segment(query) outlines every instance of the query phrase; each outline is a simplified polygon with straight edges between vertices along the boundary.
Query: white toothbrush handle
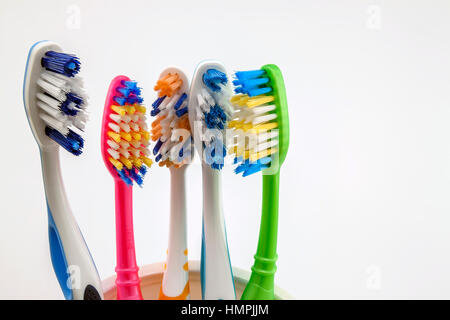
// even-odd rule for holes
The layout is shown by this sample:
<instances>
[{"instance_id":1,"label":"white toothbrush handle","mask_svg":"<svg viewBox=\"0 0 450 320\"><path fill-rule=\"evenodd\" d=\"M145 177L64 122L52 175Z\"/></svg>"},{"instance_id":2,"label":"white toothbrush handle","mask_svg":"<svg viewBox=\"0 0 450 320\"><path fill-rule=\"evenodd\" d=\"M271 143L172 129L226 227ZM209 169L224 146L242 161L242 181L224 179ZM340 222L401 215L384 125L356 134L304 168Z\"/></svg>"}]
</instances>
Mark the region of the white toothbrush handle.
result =
<instances>
[{"instance_id":1,"label":"white toothbrush handle","mask_svg":"<svg viewBox=\"0 0 450 320\"><path fill-rule=\"evenodd\" d=\"M169 239L167 255L167 262L163 277L160 299L164 299L183 300L190 299L190 291L188 277L187 225L186 218L186 205L185 182L185 177L186 165L176 169L173 165L170 169L171 181L171 191Z\"/></svg>"},{"instance_id":2,"label":"white toothbrush handle","mask_svg":"<svg viewBox=\"0 0 450 320\"><path fill-rule=\"evenodd\" d=\"M51 257L54 270L66 299L74 300L93 299L98 299L103 298L101 283L96 268L86 244L70 208L66 195L62 179L59 158L59 151L56 147L55 149L41 151L42 171L47 203L49 222L49 237Z\"/></svg>"},{"instance_id":3,"label":"white toothbrush handle","mask_svg":"<svg viewBox=\"0 0 450 320\"><path fill-rule=\"evenodd\" d=\"M203 188L203 226L202 245L201 270L202 296L204 300L232 300L236 298L232 271L228 249L224 217L223 212L220 175L220 171L212 169L207 164L202 164Z\"/></svg>"}]
</instances>

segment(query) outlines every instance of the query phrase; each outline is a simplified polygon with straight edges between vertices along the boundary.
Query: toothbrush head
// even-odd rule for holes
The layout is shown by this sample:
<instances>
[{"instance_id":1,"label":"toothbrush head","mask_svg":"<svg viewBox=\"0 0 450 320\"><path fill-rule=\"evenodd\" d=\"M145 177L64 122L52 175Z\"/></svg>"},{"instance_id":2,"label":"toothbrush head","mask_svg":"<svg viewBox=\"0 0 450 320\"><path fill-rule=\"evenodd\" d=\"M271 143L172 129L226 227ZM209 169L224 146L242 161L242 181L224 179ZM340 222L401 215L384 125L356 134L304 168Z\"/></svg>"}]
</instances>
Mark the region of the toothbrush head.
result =
<instances>
[{"instance_id":1,"label":"toothbrush head","mask_svg":"<svg viewBox=\"0 0 450 320\"><path fill-rule=\"evenodd\" d=\"M151 126L151 139L157 143L153 148L153 154L157 163L161 166L173 167L177 168L189 163L191 158L192 141L191 130L188 115L188 94L189 84L186 76L179 68L166 68L161 74L154 88L159 95L152 105L151 115L155 118Z\"/></svg>"},{"instance_id":2,"label":"toothbrush head","mask_svg":"<svg viewBox=\"0 0 450 320\"><path fill-rule=\"evenodd\" d=\"M76 56L64 53L57 44L49 41L42 41L33 45L29 52L25 74L23 96L25 108L28 120L34 136L41 150L55 150L60 146L77 156L82 153L84 142L82 135L87 117L86 109L87 105L87 97L83 89L82 79L77 75L80 69L80 61Z\"/></svg>"},{"instance_id":3,"label":"toothbrush head","mask_svg":"<svg viewBox=\"0 0 450 320\"><path fill-rule=\"evenodd\" d=\"M235 110L233 119L228 126L234 129L234 135L230 153L235 155L234 163L238 165L235 169L236 174L242 173L246 176L270 168L279 170L286 157L289 143L289 123L287 101L283 77L279 68L275 64L264 65L260 70L240 71L235 73L234 85L236 94L231 100Z\"/></svg>"},{"instance_id":4,"label":"toothbrush head","mask_svg":"<svg viewBox=\"0 0 450 320\"><path fill-rule=\"evenodd\" d=\"M104 162L106 166L115 180L121 180L132 187L134 181L141 187L148 168L152 165L152 160L148 157L149 153L148 147L150 135L147 128L145 115L146 109L142 104L141 90L135 81L131 81L127 76L117 76L112 81L109 87L105 104L103 116L101 139L101 150Z\"/></svg>"},{"instance_id":5,"label":"toothbrush head","mask_svg":"<svg viewBox=\"0 0 450 320\"><path fill-rule=\"evenodd\" d=\"M221 63L213 61L204 61L198 65L194 75L190 90L189 109L189 120L195 136L193 141L201 159L213 169L219 170L223 168L225 156L227 152L226 147L225 131L228 127L228 123L232 118L233 110L230 101L232 94L231 86L225 68Z\"/></svg>"}]
</instances>

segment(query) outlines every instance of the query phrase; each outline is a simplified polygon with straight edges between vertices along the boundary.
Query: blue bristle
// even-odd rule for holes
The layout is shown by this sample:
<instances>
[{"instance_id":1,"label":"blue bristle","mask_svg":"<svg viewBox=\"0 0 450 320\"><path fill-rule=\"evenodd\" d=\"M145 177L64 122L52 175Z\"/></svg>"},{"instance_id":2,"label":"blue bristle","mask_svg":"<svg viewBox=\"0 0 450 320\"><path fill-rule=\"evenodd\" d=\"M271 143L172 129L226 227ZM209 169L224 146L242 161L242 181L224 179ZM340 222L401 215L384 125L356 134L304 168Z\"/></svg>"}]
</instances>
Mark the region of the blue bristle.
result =
<instances>
[{"instance_id":1,"label":"blue bristle","mask_svg":"<svg viewBox=\"0 0 450 320\"><path fill-rule=\"evenodd\" d=\"M115 96L114 95L113 100L121 106L123 106L126 102L127 99L123 97Z\"/></svg>"},{"instance_id":2,"label":"blue bristle","mask_svg":"<svg viewBox=\"0 0 450 320\"><path fill-rule=\"evenodd\" d=\"M54 51L49 51L45 53L45 56L41 60L41 65L48 70L64 75L68 77L73 77L79 72L80 68L80 62L78 58L74 55L56 52Z\"/></svg>"},{"instance_id":3,"label":"blue bristle","mask_svg":"<svg viewBox=\"0 0 450 320\"><path fill-rule=\"evenodd\" d=\"M153 149L153 153L154 155L158 154L159 151L163 143L160 139L159 139L155 145L155 147Z\"/></svg>"},{"instance_id":4,"label":"blue bristle","mask_svg":"<svg viewBox=\"0 0 450 320\"><path fill-rule=\"evenodd\" d=\"M243 163L241 164L235 168L234 172L237 174L238 174L245 171L247 168L248 167L246 163Z\"/></svg>"},{"instance_id":5,"label":"blue bristle","mask_svg":"<svg viewBox=\"0 0 450 320\"><path fill-rule=\"evenodd\" d=\"M69 106L71 103L71 101L67 99L65 101L60 104L60 110L65 114L70 116L74 116L78 113L78 109L75 109L69 108Z\"/></svg>"},{"instance_id":6,"label":"blue bristle","mask_svg":"<svg viewBox=\"0 0 450 320\"><path fill-rule=\"evenodd\" d=\"M175 110L178 110L179 108L183 103L186 99L187 98L187 94L185 93L183 93L183 94L176 103L174 107Z\"/></svg>"},{"instance_id":7,"label":"blue bristle","mask_svg":"<svg viewBox=\"0 0 450 320\"><path fill-rule=\"evenodd\" d=\"M266 165L271 163L272 159L272 157L271 156L267 156L267 157L262 158L258 160L261 164Z\"/></svg>"},{"instance_id":8,"label":"blue bristle","mask_svg":"<svg viewBox=\"0 0 450 320\"><path fill-rule=\"evenodd\" d=\"M242 157L237 157L233 160L235 164L240 163L234 170L236 174L242 173L243 171L243 177L245 177L263 170L270 167L271 160L272 160L270 156L268 156L260 159L254 162L250 162L249 158L245 160L244 161Z\"/></svg>"},{"instance_id":9,"label":"blue bristle","mask_svg":"<svg viewBox=\"0 0 450 320\"><path fill-rule=\"evenodd\" d=\"M257 78L263 75L265 75L265 71L263 70L253 70L249 71L239 71L235 73L235 75L239 80L244 81L242 80Z\"/></svg>"},{"instance_id":10,"label":"blue bristle","mask_svg":"<svg viewBox=\"0 0 450 320\"><path fill-rule=\"evenodd\" d=\"M208 113L204 112L204 120L207 127L207 128L212 129L220 129L220 130L224 129L226 122L227 118L226 115L223 110L219 105L214 105L216 106L211 107L209 112Z\"/></svg>"},{"instance_id":11,"label":"blue bristle","mask_svg":"<svg viewBox=\"0 0 450 320\"><path fill-rule=\"evenodd\" d=\"M245 177L258 172L262 170L261 165L254 163L256 164L252 164L247 167L243 174L243 177Z\"/></svg>"},{"instance_id":12,"label":"blue bristle","mask_svg":"<svg viewBox=\"0 0 450 320\"><path fill-rule=\"evenodd\" d=\"M220 84L226 85L228 81L226 74L216 69L208 69L203 75L203 81L206 86L211 90L215 92L220 91L221 87L220 89L219 83Z\"/></svg>"},{"instance_id":13,"label":"blue bristle","mask_svg":"<svg viewBox=\"0 0 450 320\"><path fill-rule=\"evenodd\" d=\"M135 81L131 81L123 80L122 79L121 84L124 86L131 89L135 89L139 87L137 87L137 82Z\"/></svg>"},{"instance_id":14,"label":"blue bristle","mask_svg":"<svg viewBox=\"0 0 450 320\"><path fill-rule=\"evenodd\" d=\"M152 115L150 116L156 116L161 110L156 108L152 110L151 110L150 114Z\"/></svg>"},{"instance_id":15,"label":"blue bristle","mask_svg":"<svg viewBox=\"0 0 450 320\"><path fill-rule=\"evenodd\" d=\"M147 167L144 165L143 165L139 168L139 172L143 178L146 174L147 172Z\"/></svg>"},{"instance_id":16,"label":"blue bristle","mask_svg":"<svg viewBox=\"0 0 450 320\"><path fill-rule=\"evenodd\" d=\"M72 92L70 92L66 94L66 98L71 101L75 104L80 106L81 105L83 104L83 99L79 96Z\"/></svg>"},{"instance_id":17,"label":"blue bristle","mask_svg":"<svg viewBox=\"0 0 450 320\"><path fill-rule=\"evenodd\" d=\"M130 105L132 105L136 103L140 104L143 103L143 98L135 95L132 95L126 98L126 102Z\"/></svg>"},{"instance_id":18,"label":"blue bristle","mask_svg":"<svg viewBox=\"0 0 450 320\"><path fill-rule=\"evenodd\" d=\"M179 117L181 117L188 112L188 107L185 107L176 111L176 115Z\"/></svg>"},{"instance_id":19,"label":"blue bristle","mask_svg":"<svg viewBox=\"0 0 450 320\"><path fill-rule=\"evenodd\" d=\"M128 170L128 173L133 180L139 185L137 186L142 186L143 182L143 181L142 177L138 174L134 168L130 170Z\"/></svg>"},{"instance_id":20,"label":"blue bristle","mask_svg":"<svg viewBox=\"0 0 450 320\"><path fill-rule=\"evenodd\" d=\"M247 93L250 97L252 97L265 94L271 92L272 90L272 88L270 87L265 87L263 88L259 88L248 90Z\"/></svg>"},{"instance_id":21,"label":"blue bristle","mask_svg":"<svg viewBox=\"0 0 450 320\"><path fill-rule=\"evenodd\" d=\"M152 107L155 109L158 108L163 101L167 96L165 95L166 96L159 97L152 103Z\"/></svg>"},{"instance_id":22,"label":"blue bristle","mask_svg":"<svg viewBox=\"0 0 450 320\"><path fill-rule=\"evenodd\" d=\"M45 127L45 134L60 145L65 149L73 154L78 156L82 153L82 149L84 145L84 141L82 137L71 130L69 130L69 135L65 136L58 131L50 127Z\"/></svg>"},{"instance_id":23,"label":"blue bristle","mask_svg":"<svg viewBox=\"0 0 450 320\"><path fill-rule=\"evenodd\" d=\"M262 70L254 70L252 71L246 71L236 72L235 75L236 79L232 82L235 86L234 91L238 94L246 94L252 97L269 93L273 90L269 85L271 80L267 77L261 77L267 74Z\"/></svg>"},{"instance_id":24,"label":"blue bristle","mask_svg":"<svg viewBox=\"0 0 450 320\"><path fill-rule=\"evenodd\" d=\"M132 181L128 176L126 169L123 169L119 171L117 168L115 168L119 176L127 185L131 186L133 185Z\"/></svg>"},{"instance_id":25,"label":"blue bristle","mask_svg":"<svg viewBox=\"0 0 450 320\"><path fill-rule=\"evenodd\" d=\"M155 161L158 162L159 162L159 160L163 157L161 156L163 155L159 154L155 157Z\"/></svg>"},{"instance_id":26,"label":"blue bristle","mask_svg":"<svg viewBox=\"0 0 450 320\"><path fill-rule=\"evenodd\" d=\"M269 83L270 79L267 77L263 77L261 78L251 79L243 80L241 84L247 88L252 88Z\"/></svg>"},{"instance_id":27,"label":"blue bristle","mask_svg":"<svg viewBox=\"0 0 450 320\"><path fill-rule=\"evenodd\" d=\"M118 87L117 86L116 91L121 94L126 98L130 95L131 91L131 89L126 87Z\"/></svg>"}]
</instances>

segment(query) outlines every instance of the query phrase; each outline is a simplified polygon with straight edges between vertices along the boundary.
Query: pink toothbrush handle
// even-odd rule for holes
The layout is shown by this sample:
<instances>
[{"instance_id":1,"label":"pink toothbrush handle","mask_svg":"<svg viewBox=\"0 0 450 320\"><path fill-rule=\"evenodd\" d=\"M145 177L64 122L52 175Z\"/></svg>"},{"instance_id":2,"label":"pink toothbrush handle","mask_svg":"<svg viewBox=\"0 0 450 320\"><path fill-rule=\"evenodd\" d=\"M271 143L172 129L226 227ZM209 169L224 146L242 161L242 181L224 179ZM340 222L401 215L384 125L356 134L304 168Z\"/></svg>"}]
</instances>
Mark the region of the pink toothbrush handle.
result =
<instances>
[{"instance_id":1,"label":"pink toothbrush handle","mask_svg":"<svg viewBox=\"0 0 450 320\"><path fill-rule=\"evenodd\" d=\"M143 300L140 285L140 280L138 274L139 269L136 263L133 226L132 207L132 187L126 185L122 180L115 180L115 197L116 219L116 239L117 265L115 270L117 275L116 281L117 293L117 300Z\"/></svg>"}]
</instances>

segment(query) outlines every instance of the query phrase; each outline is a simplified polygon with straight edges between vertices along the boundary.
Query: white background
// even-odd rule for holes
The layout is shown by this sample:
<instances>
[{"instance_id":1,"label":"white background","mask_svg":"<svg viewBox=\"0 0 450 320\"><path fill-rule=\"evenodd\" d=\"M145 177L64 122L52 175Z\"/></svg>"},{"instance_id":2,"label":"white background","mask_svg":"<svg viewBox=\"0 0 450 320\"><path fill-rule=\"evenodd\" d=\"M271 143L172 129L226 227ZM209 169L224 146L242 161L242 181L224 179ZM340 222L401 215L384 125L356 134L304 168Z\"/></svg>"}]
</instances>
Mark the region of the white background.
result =
<instances>
[{"instance_id":1,"label":"white background","mask_svg":"<svg viewBox=\"0 0 450 320\"><path fill-rule=\"evenodd\" d=\"M160 71L168 65L179 65L190 77L197 63L206 58L220 59L232 71L258 68L267 63L277 63L284 73L290 109L291 141L287 159L282 169L277 284L298 298L450 298L450 1L383 1L379 0L313 1L228 1L0 1L0 93L3 117L1 122L0 251L0 298L60 299L62 295L50 264L47 234L47 220L38 149L28 126L22 104L22 83L28 49L38 40L51 39L82 58L82 73L90 99L91 120L87 128L87 145L84 155L78 158L62 152L63 175L71 204L103 279L113 274L115 265L114 200L112 179L104 167L99 150L101 116L107 88L111 79L118 74L126 74L140 82L148 103L155 97L152 88ZM228 235L232 264L249 270L256 247L260 213L261 178L257 175L242 179L228 167L223 171L223 188ZM147 176L144 189L135 188L135 234L138 265L164 261L168 234L169 174L167 169L154 167ZM191 259L199 259L201 228L201 172L198 163L188 169L189 250Z\"/></svg>"}]
</instances>

